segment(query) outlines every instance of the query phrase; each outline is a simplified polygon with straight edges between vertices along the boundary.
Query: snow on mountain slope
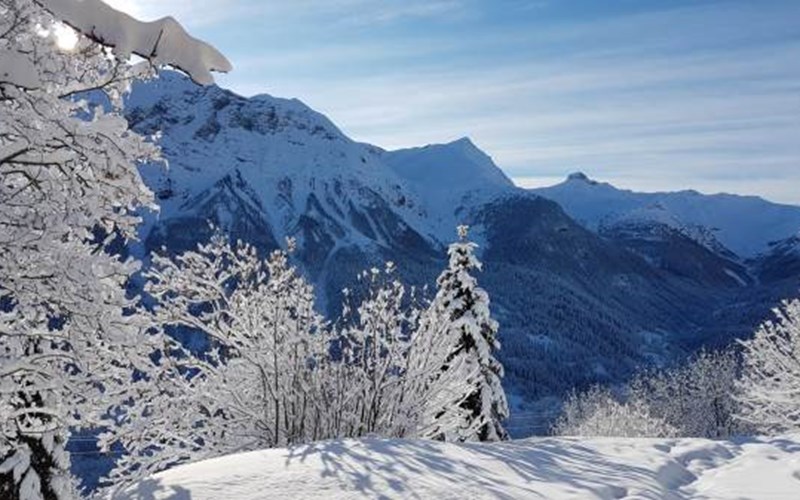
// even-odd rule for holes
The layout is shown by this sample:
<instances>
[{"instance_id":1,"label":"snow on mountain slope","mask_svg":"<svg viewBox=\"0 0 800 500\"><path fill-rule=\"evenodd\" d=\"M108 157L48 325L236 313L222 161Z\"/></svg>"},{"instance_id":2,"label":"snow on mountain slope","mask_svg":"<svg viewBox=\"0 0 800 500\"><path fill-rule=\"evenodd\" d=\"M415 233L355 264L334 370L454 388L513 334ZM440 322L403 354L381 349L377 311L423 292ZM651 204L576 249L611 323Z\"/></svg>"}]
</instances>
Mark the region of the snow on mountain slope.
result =
<instances>
[{"instance_id":1,"label":"snow on mountain slope","mask_svg":"<svg viewBox=\"0 0 800 500\"><path fill-rule=\"evenodd\" d=\"M772 203L758 197L725 194L705 195L692 191L683 191L670 193L640 193L616 188L612 185L591 180L584 173L571 174L565 182L551 187L533 189L532 192L557 201L575 219L594 230L613 225L618 221L631 219L648 220L669 224L714 250L716 240L741 258L750 258L768 250L769 243L787 238L800 232L800 207Z\"/></svg>"},{"instance_id":2,"label":"snow on mountain slope","mask_svg":"<svg viewBox=\"0 0 800 500\"><path fill-rule=\"evenodd\" d=\"M463 138L451 143L430 145L423 147L392 151L384 153L384 159L389 167L399 176L405 180L423 202L429 213L437 216L450 215L462 205L474 205L503 193L511 192L516 190L513 183L493 161L487 154L482 151L468 138Z\"/></svg>"},{"instance_id":3,"label":"snow on mountain slope","mask_svg":"<svg viewBox=\"0 0 800 500\"><path fill-rule=\"evenodd\" d=\"M483 254L484 270L479 279L492 296L493 308L501 325L500 339L503 346L500 356L505 367L508 386L528 396L542 397L571 387L624 380L644 365L666 363L681 356L680 335L702 338L697 328L724 299L723 293L709 293L707 288L662 272L614 241L602 238L572 220L555 202L536 196L522 194L515 196L505 196L481 207L471 221L481 230L486 241Z\"/></svg>"},{"instance_id":4,"label":"snow on mountain slope","mask_svg":"<svg viewBox=\"0 0 800 500\"><path fill-rule=\"evenodd\" d=\"M209 500L223 498L253 500L265 498L342 499L370 498L393 499L532 499L713 499L792 500L800 497L800 436L782 438L748 438L733 442L689 439L549 438L486 444L450 444L428 441L381 440L372 439L323 442L287 449L275 449L239 454L178 467L159 474L114 497L118 500L135 499L178 499Z\"/></svg>"},{"instance_id":5,"label":"snow on mountain slope","mask_svg":"<svg viewBox=\"0 0 800 500\"><path fill-rule=\"evenodd\" d=\"M167 245L173 251L182 250L207 237L209 220L238 237L270 248L288 236L298 237L300 251L321 270L326 259L342 247L355 246L361 248L407 246L412 250L430 254L433 244L428 235L418 234L411 226L425 228L418 201L400 178L383 164L381 150L349 140L328 119L299 102L262 95L248 99L216 87L197 87L180 75L163 71L159 79L135 85L126 103L126 115L133 129L140 133L157 135L170 168L148 166L142 169L147 184L156 192L162 210L143 230L150 250L170 242L187 243Z\"/></svg>"},{"instance_id":6,"label":"snow on mountain slope","mask_svg":"<svg viewBox=\"0 0 800 500\"><path fill-rule=\"evenodd\" d=\"M387 164L401 177L405 179L419 191L427 199L440 198L442 194L460 197L472 192L494 195L514 188L514 184L486 153L482 152L469 138L465 137L448 144L433 144L419 148L403 149L386 152L384 156Z\"/></svg>"}]
</instances>

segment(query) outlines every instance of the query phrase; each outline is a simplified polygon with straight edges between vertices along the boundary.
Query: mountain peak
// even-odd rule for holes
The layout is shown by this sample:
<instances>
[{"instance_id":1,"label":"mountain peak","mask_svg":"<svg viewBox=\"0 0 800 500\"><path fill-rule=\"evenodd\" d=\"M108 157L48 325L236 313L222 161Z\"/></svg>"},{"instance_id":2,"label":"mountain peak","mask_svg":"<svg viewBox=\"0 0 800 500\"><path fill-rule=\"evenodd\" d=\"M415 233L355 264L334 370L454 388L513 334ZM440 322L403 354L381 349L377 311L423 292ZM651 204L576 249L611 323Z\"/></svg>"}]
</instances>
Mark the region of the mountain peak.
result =
<instances>
[{"instance_id":1,"label":"mountain peak","mask_svg":"<svg viewBox=\"0 0 800 500\"><path fill-rule=\"evenodd\" d=\"M432 144L424 147L399 150L386 153L385 160L400 176L426 190L440 191L443 186L448 186L451 192L457 191L461 193L474 190L510 189L514 185L486 153L479 148L467 136L445 144Z\"/></svg>"},{"instance_id":2,"label":"mountain peak","mask_svg":"<svg viewBox=\"0 0 800 500\"><path fill-rule=\"evenodd\" d=\"M449 146L458 146L462 147L469 148L479 149L475 144L469 137L465 136L444 145Z\"/></svg>"},{"instance_id":3,"label":"mountain peak","mask_svg":"<svg viewBox=\"0 0 800 500\"><path fill-rule=\"evenodd\" d=\"M448 142L428 144L422 147L411 148L398 151L400 151L439 151L446 151L458 154L472 154L477 153L489 157L467 136Z\"/></svg>"},{"instance_id":4,"label":"mountain peak","mask_svg":"<svg viewBox=\"0 0 800 500\"><path fill-rule=\"evenodd\" d=\"M433 231L438 234L450 234L459 221L456 212L469 198L471 204L480 199L485 199L517 189L513 183L493 161L487 154L482 151L467 137L450 143L430 145L424 147L385 152L382 159L410 188L416 194L426 212L438 214Z\"/></svg>"},{"instance_id":5,"label":"mountain peak","mask_svg":"<svg viewBox=\"0 0 800 500\"><path fill-rule=\"evenodd\" d=\"M581 171L577 171L572 173L567 176L567 181L580 181L594 184L596 182L589 178L585 173Z\"/></svg>"},{"instance_id":6,"label":"mountain peak","mask_svg":"<svg viewBox=\"0 0 800 500\"><path fill-rule=\"evenodd\" d=\"M144 82L136 82L126 100L127 113L133 116L134 128L144 120L149 120L152 130L138 131L145 134L157 131L166 132L165 128L183 129L187 136L196 133L212 143L220 132L227 142L243 142L246 135L251 137L250 143L260 142L260 137L280 135L295 143L304 142L310 135L327 140L351 142L328 118L314 110L298 99L274 97L268 94L261 94L248 98L214 85L202 87L195 84L185 76L174 71L166 70L160 72L157 78ZM174 129L167 135L175 136ZM150 113L143 115L144 110Z\"/></svg>"}]
</instances>

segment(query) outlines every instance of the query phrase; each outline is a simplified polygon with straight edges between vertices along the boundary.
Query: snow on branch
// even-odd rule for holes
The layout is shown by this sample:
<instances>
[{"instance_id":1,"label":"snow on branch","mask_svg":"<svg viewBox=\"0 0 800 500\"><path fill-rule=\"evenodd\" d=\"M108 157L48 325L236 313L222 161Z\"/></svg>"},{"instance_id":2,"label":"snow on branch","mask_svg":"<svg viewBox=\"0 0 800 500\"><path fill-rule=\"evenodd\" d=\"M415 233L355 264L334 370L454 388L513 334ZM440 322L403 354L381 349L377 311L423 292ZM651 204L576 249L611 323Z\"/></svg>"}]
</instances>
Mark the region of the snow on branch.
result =
<instances>
[{"instance_id":1,"label":"snow on branch","mask_svg":"<svg viewBox=\"0 0 800 500\"><path fill-rule=\"evenodd\" d=\"M219 51L209 44L193 37L172 17L167 17L151 22L142 22L109 6L100 0L38 0L41 5L48 10L57 18L99 43L113 48L116 56L126 60L132 53L145 58L155 65L166 65L174 67L188 74L192 80L201 85L212 85L214 81L211 71L228 72L232 70L232 65Z\"/></svg>"}]
</instances>

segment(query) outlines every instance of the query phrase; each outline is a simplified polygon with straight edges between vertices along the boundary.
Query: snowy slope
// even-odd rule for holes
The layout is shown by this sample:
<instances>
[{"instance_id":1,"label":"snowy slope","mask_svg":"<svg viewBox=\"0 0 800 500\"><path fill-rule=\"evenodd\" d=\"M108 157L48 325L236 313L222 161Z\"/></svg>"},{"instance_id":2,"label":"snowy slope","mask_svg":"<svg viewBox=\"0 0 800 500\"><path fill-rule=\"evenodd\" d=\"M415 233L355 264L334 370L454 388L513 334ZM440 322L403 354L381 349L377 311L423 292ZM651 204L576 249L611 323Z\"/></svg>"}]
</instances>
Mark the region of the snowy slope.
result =
<instances>
[{"instance_id":1,"label":"snowy slope","mask_svg":"<svg viewBox=\"0 0 800 500\"><path fill-rule=\"evenodd\" d=\"M461 193L473 190L496 191L511 188L515 185L493 161L489 156L475 145L470 139L465 137L446 144L433 144L422 147L390 151L385 153L389 165L399 174L417 187L429 191L441 191L443 186Z\"/></svg>"},{"instance_id":2,"label":"snowy slope","mask_svg":"<svg viewBox=\"0 0 800 500\"><path fill-rule=\"evenodd\" d=\"M713 248L715 240L742 258L750 258L768 250L769 243L786 239L800 232L800 207L772 203L758 197L724 194L704 195L694 191L684 191L668 193L640 193L616 188L608 183L601 183L590 179L582 173L571 174L565 182L554 186L531 190L535 193L558 202L571 216L591 229L595 230L626 220L649 220L668 224L696 237L698 241Z\"/></svg>"},{"instance_id":3,"label":"snowy slope","mask_svg":"<svg viewBox=\"0 0 800 500\"><path fill-rule=\"evenodd\" d=\"M284 99L263 95L247 99L217 87L198 87L179 74L164 71L157 80L136 84L126 104L126 114L133 128L144 133L160 133L159 143L169 161L169 170L151 169L151 176L167 176L161 181L171 183L182 188L175 198L161 198L162 211L167 216L187 200L186 193L196 194L226 175L238 171L259 196L266 207L274 202L280 181L290 177L308 181L292 188L286 201L300 205L315 187L310 179L335 179L358 180L362 183L395 194L401 183L383 165L375 148L352 141L324 116L312 110L296 99Z\"/></svg>"},{"instance_id":4,"label":"snowy slope","mask_svg":"<svg viewBox=\"0 0 800 500\"><path fill-rule=\"evenodd\" d=\"M395 173L406 180L430 205L431 209L437 208L432 203L448 197L450 202L468 195L491 196L514 190L514 184L493 161L491 157L482 151L469 138L465 137L447 144L431 144L420 148L402 149L384 152L384 159Z\"/></svg>"},{"instance_id":5,"label":"snowy slope","mask_svg":"<svg viewBox=\"0 0 800 500\"><path fill-rule=\"evenodd\" d=\"M295 448L266 450L219 458L176 468L157 475L115 498L120 499L177 499L210 500L224 498L247 500L271 498L335 499L358 498L406 499L469 499L488 498L519 499L715 499L792 500L800 497L800 436L783 438L752 438L734 442L718 442L696 439L545 438L494 444L474 444L458 445L423 441L373 440L324 442Z\"/></svg>"},{"instance_id":6,"label":"snowy slope","mask_svg":"<svg viewBox=\"0 0 800 500\"><path fill-rule=\"evenodd\" d=\"M385 152L383 158L392 171L404 180L422 202L433 223L437 225L436 233L449 237L452 232L453 225L459 222L452 216L463 207L476 206L500 195L518 191L513 183L493 161L488 155L481 150L468 138L463 138L448 144L435 144L422 147Z\"/></svg>"},{"instance_id":7,"label":"snowy slope","mask_svg":"<svg viewBox=\"0 0 800 500\"><path fill-rule=\"evenodd\" d=\"M301 258L314 264L314 277L323 272L326 262L342 248L356 248L367 253L402 245L428 255L436 244L425 231L424 216L411 190L383 163L380 149L351 141L331 122L299 101L262 95L248 99L214 86L200 88L176 73L162 72L160 79L136 84L126 103L126 115L132 127L139 133L157 135L170 167L148 166L141 169L148 185L156 192L161 210L157 217L149 219L142 232L148 251L166 246L171 251L183 251L208 237L207 220L238 238L258 244L262 250L270 250L290 236L298 239ZM418 234L412 227L422 228Z\"/></svg>"}]
</instances>

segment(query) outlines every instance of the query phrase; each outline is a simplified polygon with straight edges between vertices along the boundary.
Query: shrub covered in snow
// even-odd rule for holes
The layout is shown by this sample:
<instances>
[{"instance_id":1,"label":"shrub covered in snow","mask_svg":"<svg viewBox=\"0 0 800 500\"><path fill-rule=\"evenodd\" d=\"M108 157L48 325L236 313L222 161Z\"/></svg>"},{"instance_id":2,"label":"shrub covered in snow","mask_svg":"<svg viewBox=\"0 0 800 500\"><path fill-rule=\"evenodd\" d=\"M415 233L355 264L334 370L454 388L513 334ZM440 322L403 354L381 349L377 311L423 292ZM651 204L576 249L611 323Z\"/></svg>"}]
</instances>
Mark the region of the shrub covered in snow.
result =
<instances>
[{"instance_id":1,"label":"shrub covered in snow","mask_svg":"<svg viewBox=\"0 0 800 500\"><path fill-rule=\"evenodd\" d=\"M595 387L583 393L573 393L564 406L562 414L552 430L555 434L630 437L661 437L668 436L721 438L744 434L754 428L736 416L740 408L737 398L737 384L740 365L737 355L733 350L716 351L700 351L684 365L665 370L644 372L622 389L619 398L606 389Z\"/></svg>"},{"instance_id":2,"label":"shrub covered in snow","mask_svg":"<svg viewBox=\"0 0 800 500\"><path fill-rule=\"evenodd\" d=\"M663 419L676 429L682 437L722 438L736 435L747 431L749 427L735 417L739 406L736 400L736 385L739 369L739 361L734 350L728 350L715 352L703 350L694 356L684 365L672 369L646 373L638 377L630 385L630 400L639 401L648 407L651 413Z\"/></svg>"},{"instance_id":3,"label":"shrub covered in snow","mask_svg":"<svg viewBox=\"0 0 800 500\"><path fill-rule=\"evenodd\" d=\"M573 393L564 404L562 414L555 424L552 431L555 435L597 437L668 437L677 435L678 431L663 419L653 415L644 403L637 400L622 402L607 389L596 386L582 393Z\"/></svg>"},{"instance_id":4,"label":"shrub covered in snow","mask_svg":"<svg viewBox=\"0 0 800 500\"><path fill-rule=\"evenodd\" d=\"M739 400L742 406L739 416L743 421L766 433L787 432L800 430L800 300L786 301L781 308L775 310L777 319L763 324L752 339L742 343L744 350L744 366L741 380Z\"/></svg>"}]
</instances>

